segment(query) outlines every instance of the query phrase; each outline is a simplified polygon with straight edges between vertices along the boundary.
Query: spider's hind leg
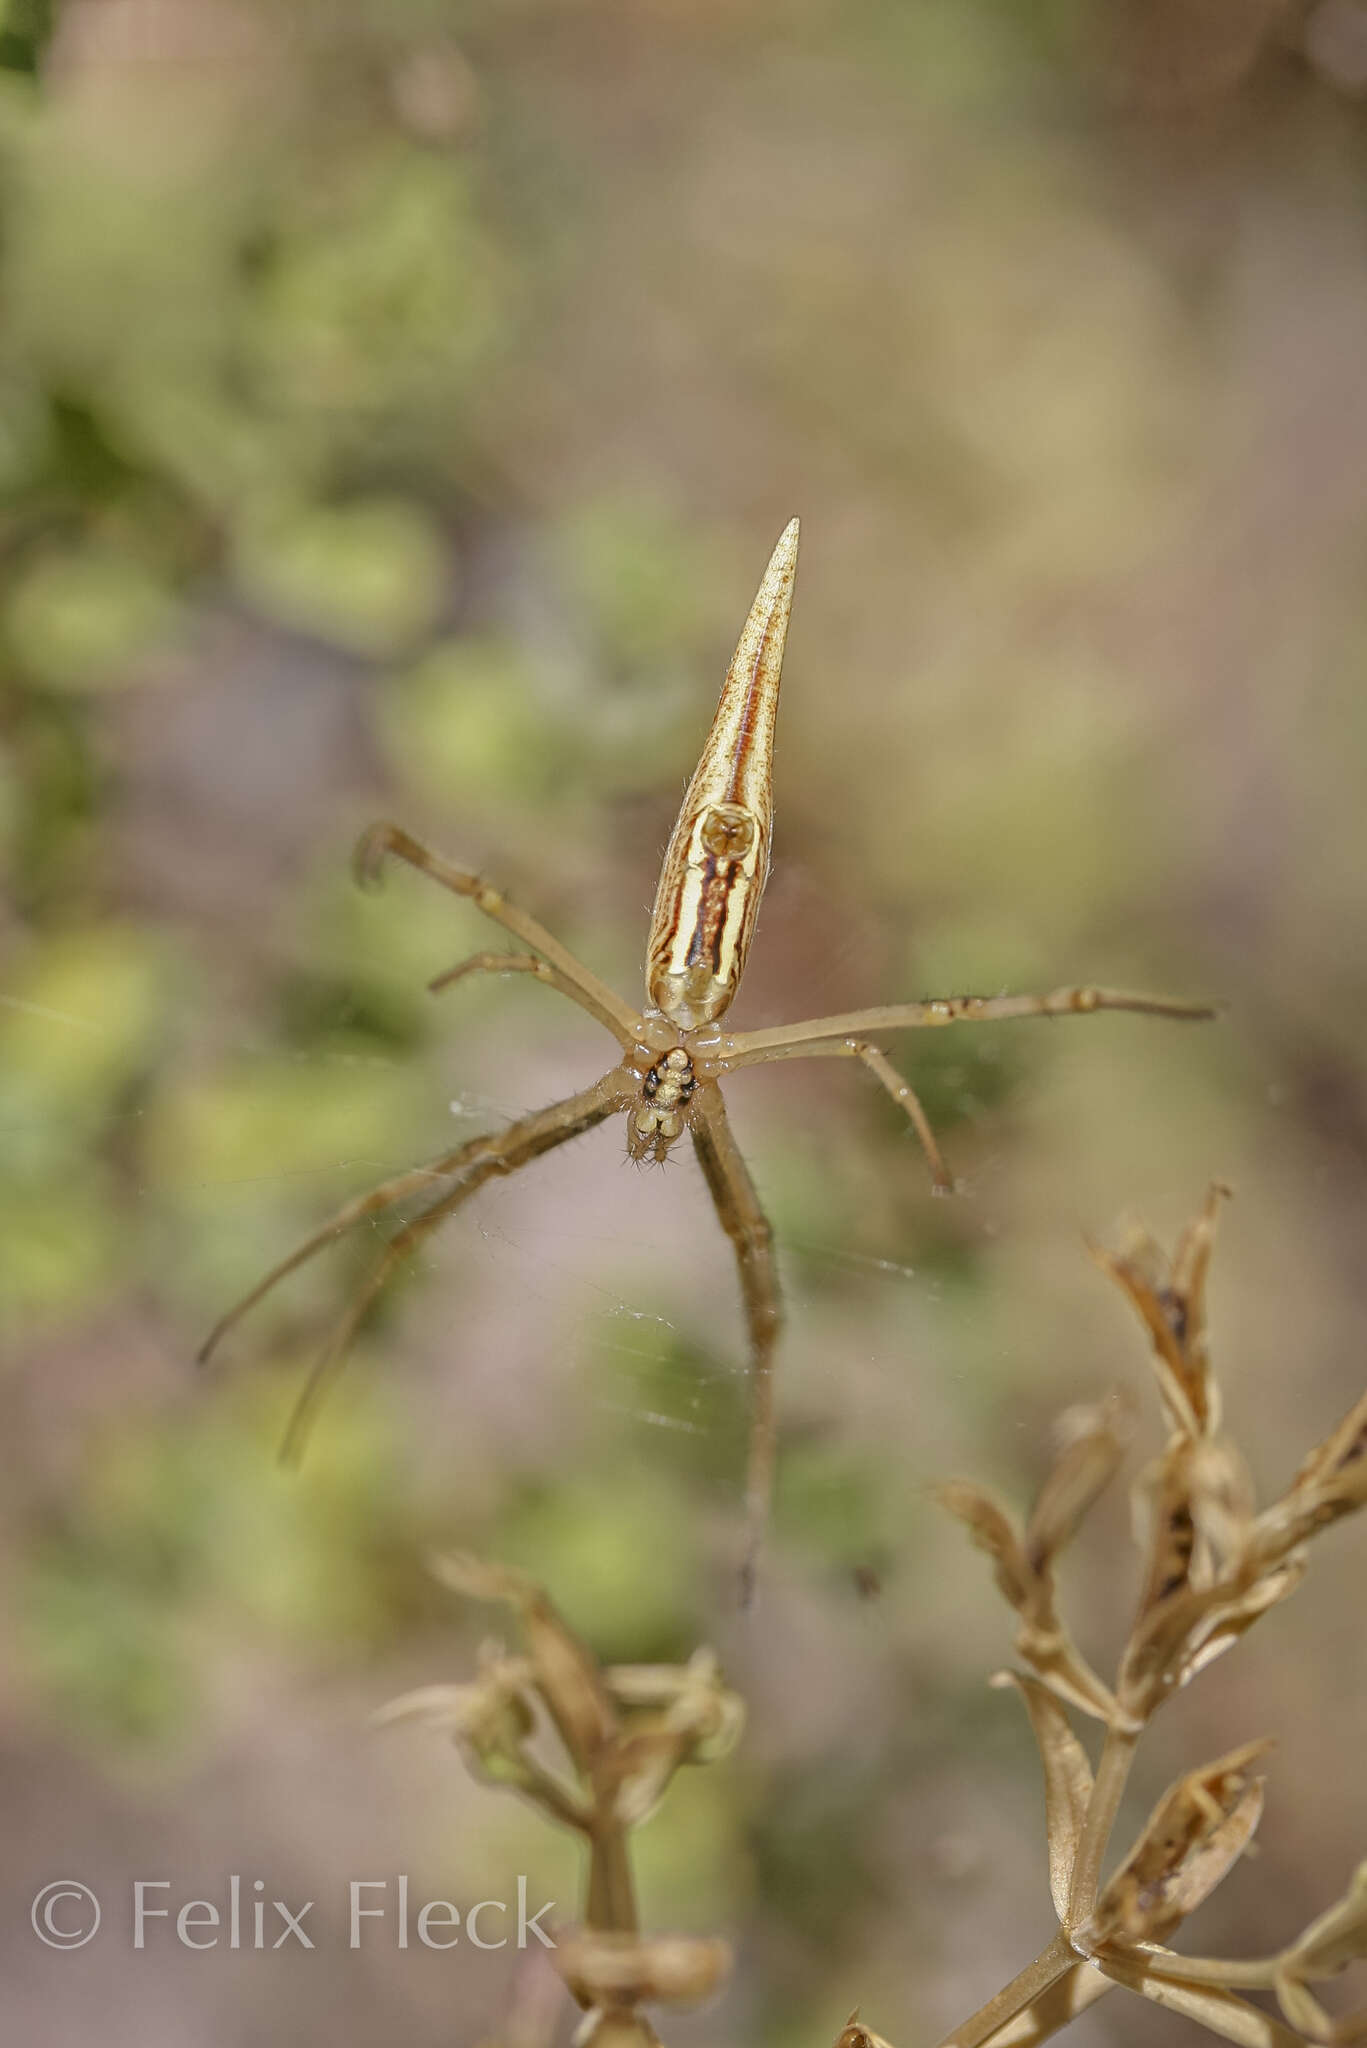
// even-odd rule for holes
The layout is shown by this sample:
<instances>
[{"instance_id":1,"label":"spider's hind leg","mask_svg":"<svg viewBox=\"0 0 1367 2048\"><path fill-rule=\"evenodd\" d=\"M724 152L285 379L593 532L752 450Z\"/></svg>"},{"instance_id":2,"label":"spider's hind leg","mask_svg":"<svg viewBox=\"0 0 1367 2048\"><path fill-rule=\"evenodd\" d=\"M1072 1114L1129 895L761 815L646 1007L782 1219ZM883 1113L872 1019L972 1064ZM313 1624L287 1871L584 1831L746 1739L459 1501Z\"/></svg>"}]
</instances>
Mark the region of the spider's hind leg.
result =
<instances>
[{"instance_id":1,"label":"spider's hind leg","mask_svg":"<svg viewBox=\"0 0 1367 2048\"><path fill-rule=\"evenodd\" d=\"M206 1364L230 1330L282 1280L359 1222L386 1213L454 1172L459 1171L467 1156L484 1141L476 1139L427 1165L399 1174L343 1205L336 1213L283 1259L221 1317L198 1350L197 1363Z\"/></svg>"},{"instance_id":2,"label":"spider's hind leg","mask_svg":"<svg viewBox=\"0 0 1367 2048\"><path fill-rule=\"evenodd\" d=\"M473 1140L462 1150L456 1183L395 1233L367 1281L335 1325L306 1382L289 1421L281 1456L294 1463L301 1455L316 1408L344 1362L348 1350L371 1305L399 1265L491 1178L511 1173L593 1127L624 1106L635 1077L616 1067L590 1088L509 1125L502 1131Z\"/></svg>"},{"instance_id":3,"label":"spider's hind leg","mask_svg":"<svg viewBox=\"0 0 1367 2048\"><path fill-rule=\"evenodd\" d=\"M704 1083L693 1100L691 1123L695 1150L720 1223L733 1244L749 1333L752 1376L752 1402L746 1488L747 1537L741 1575L743 1604L751 1604L773 1493L776 1446L773 1365L782 1316L771 1228L727 1118L720 1090Z\"/></svg>"}]
</instances>

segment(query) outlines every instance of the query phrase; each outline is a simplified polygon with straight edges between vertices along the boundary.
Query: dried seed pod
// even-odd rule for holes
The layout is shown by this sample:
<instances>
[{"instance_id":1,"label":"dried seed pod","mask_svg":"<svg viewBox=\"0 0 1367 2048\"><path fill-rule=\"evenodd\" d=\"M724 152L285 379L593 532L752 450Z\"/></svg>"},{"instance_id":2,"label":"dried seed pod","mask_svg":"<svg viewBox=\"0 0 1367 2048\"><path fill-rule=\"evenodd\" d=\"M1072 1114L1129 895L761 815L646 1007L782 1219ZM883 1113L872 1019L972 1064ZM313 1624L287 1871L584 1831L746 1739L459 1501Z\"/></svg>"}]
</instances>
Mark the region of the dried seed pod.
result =
<instances>
[{"instance_id":1,"label":"dried seed pod","mask_svg":"<svg viewBox=\"0 0 1367 2048\"><path fill-rule=\"evenodd\" d=\"M1164 1939L1215 1888L1244 1850L1257 1825L1263 1804L1263 1781L1251 1768L1271 1746L1263 1740L1245 1746L1178 1779L1160 1799L1132 1852L1101 1893L1088 1931L1089 1941L1099 1947L1114 1941L1124 1945Z\"/></svg>"},{"instance_id":2,"label":"dried seed pod","mask_svg":"<svg viewBox=\"0 0 1367 2048\"><path fill-rule=\"evenodd\" d=\"M559 1822L583 1831L592 1820L592 1809L578 1797L573 1787L545 1767L528 1746L544 1716L537 1716L534 1668L528 1659L507 1657L499 1645L485 1645L480 1652L480 1678L471 1685L422 1687L388 1704L376 1717L380 1723L416 1718L452 1735L473 1775L522 1793Z\"/></svg>"},{"instance_id":3,"label":"dried seed pod","mask_svg":"<svg viewBox=\"0 0 1367 2048\"><path fill-rule=\"evenodd\" d=\"M1258 1517L1254 1537L1259 1556L1270 1563L1279 1561L1298 1545L1343 1516L1367 1505L1367 1394L1363 1395L1326 1439L1306 1458L1285 1494Z\"/></svg>"},{"instance_id":4,"label":"dried seed pod","mask_svg":"<svg viewBox=\"0 0 1367 2048\"><path fill-rule=\"evenodd\" d=\"M1228 1436L1205 1437L1194 1448L1188 1477L1195 1541L1191 1576L1197 1584L1216 1583L1235 1576L1244 1568L1254 1528L1254 1484L1243 1455Z\"/></svg>"},{"instance_id":5,"label":"dried seed pod","mask_svg":"<svg viewBox=\"0 0 1367 2048\"><path fill-rule=\"evenodd\" d=\"M435 1560L434 1569L442 1582L471 1598L509 1602L518 1612L539 1692L573 1761L585 1771L618 1731L618 1721L594 1659L557 1612L546 1593L526 1575L510 1567L487 1564L470 1556L460 1555Z\"/></svg>"},{"instance_id":6,"label":"dried seed pod","mask_svg":"<svg viewBox=\"0 0 1367 2048\"><path fill-rule=\"evenodd\" d=\"M1304 1574L1304 1558L1297 1556L1266 1573L1249 1566L1233 1580L1204 1588L1185 1586L1157 1605L1136 1628L1123 1655L1116 1696L1124 1713L1140 1722L1149 1717L1166 1700L1233 1645L1255 1621L1295 1590Z\"/></svg>"},{"instance_id":7,"label":"dried seed pod","mask_svg":"<svg viewBox=\"0 0 1367 2048\"><path fill-rule=\"evenodd\" d=\"M376 1717L381 1724L402 1719L419 1719L448 1733L488 1769L496 1772L497 1759L516 1757L535 1729L536 1717L531 1702L532 1670L528 1660L508 1657L497 1644L485 1644L480 1653L478 1679L466 1685L434 1685L415 1690L387 1704Z\"/></svg>"},{"instance_id":8,"label":"dried seed pod","mask_svg":"<svg viewBox=\"0 0 1367 2048\"><path fill-rule=\"evenodd\" d=\"M1138 1623L1188 1587L1204 1590L1223 1585L1236 1592L1244 1582L1254 1527L1252 1482L1241 1453L1226 1437L1192 1440L1176 1435L1140 1478L1135 1491L1135 1525L1147 1522L1145 1574L1136 1616Z\"/></svg>"},{"instance_id":9,"label":"dried seed pod","mask_svg":"<svg viewBox=\"0 0 1367 2048\"><path fill-rule=\"evenodd\" d=\"M1037 1594L1037 1573L1033 1570L1007 1511L985 1490L966 1480L954 1480L936 1486L933 1496L944 1509L965 1525L974 1544L993 1558L996 1584L1009 1605L1018 1612L1026 1612Z\"/></svg>"},{"instance_id":10,"label":"dried seed pod","mask_svg":"<svg viewBox=\"0 0 1367 2048\"><path fill-rule=\"evenodd\" d=\"M1133 1513L1138 1536L1141 1521L1147 1520L1145 1568L1136 1617L1141 1620L1157 1607L1185 1589L1189 1581L1196 1540L1191 1481L1194 1443L1186 1436L1173 1437L1163 1453L1140 1475L1133 1494Z\"/></svg>"},{"instance_id":11,"label":"dried seed pod","mask_svg":"<svg viewBox=\"0 0 1367 2048\"><path fill-rule=\"evenodd\" d=\"M716 1654L706 1647L694 1653L686 1666L610 1667L603 1675L607 1690L618 1705L626 1709L656 1707L663 1711L663 1725L679 1737L683 1750L681 1762L706 1763L719 1760L733 1748L745 1724L744 1702L725 1686Z\"/></svg>"},{"instance_id":12,"label":"dried seed pod","mask_svg":"<svg viewBox=\"0 0 1367 2048\"><path fill-rule=\"evenodd\" d=\"M1117 1395L1100 1404L1074 1407L1058 1419L1057 1431L1059 1447L1052 1466L1038 1494L1025 1528L1024 1549L1033 1572L1044 1571L1070 1542L1084 1518L1117 1471L1131 1435L1133 1416L1127 1399Z\"/></svg>"},{"instance_id":13,"label":"dried seed pod","mask_svg":"<svg viewBox=\"0 0 1367 2048\"><path fill-rule=\"evenodd\" d=\"M1205 1290L1219 1204L1230 1192L1220 1183L1212 1183L1201 1213L1184 1230L1170 1261L1146 1231L1136 1234L1119 1254L1092 1246L1095 1261L1117 1282L1135 1307L1149 1332L1158 1387L1170 1431L1192 1439L1215 1434L1220 1421L1220 1393L1208 1358Z\"/></svg>"},{"instance_id":14,"label":"dried seed pod","mask_svg":"<svg viewBox=\"0 0 1367 2048\"><path fill-rule=\"evenodd\" d=\"M610 1768L599 1774L600 1796L604 1797L615 1821L623 1827L635 1827L646 1821L654 1811L679 1767L688 1760L686 1746L676 1734L656 1728L625 1737L615 1752Z\"/></svg>"},{"instance_id":15,"label":"dried seed pod","mask_svg":"<svg viewBox=\"0 0 1367 2048\"><path fill-rule=\"evenodd\" d=\"M1057 1914L1062 1924L1069 1902L1073 1869L1093 1788L1093 1776L1088 1758L1057 1699L1044 1684L1035 1679L1006 1671L996 1674L990 1683L997 1687L1014 1686L1023 1698L1039 1750L1045 1779L1046 1824L1051 1892Z\"/></svg>"},{"instance_id":16,"label":"dried seed pod","mask_svg":"<svg viewBox=\"0 0 1367 2048\"><path fill-rule=\"evenodd\" d=\"M836 2043L834 2048L891 2048L891 2044L859 2023L859 2016L857 2008Z\"/></svg>"},{"instance_id":17,"label":"dried seed pod","mask_svg":"<svg viewBox=\"0 0 1367 2048\"><path fill-rule=\"evenodd\" d=\"M1047 1549L1040 1564L1030 1559L1005 1510L986 1492L966 1481L951 1481L935 1489L936 1500L967 1527L974 1542L994 1559L998 1589L1020 1618L1014 1647L1035 1674L1061 1699L1108 1723L1116 1719L1116 1698L1092 1670L1072 1640L1057 1610Z\"/></svg>"}]
</instances>

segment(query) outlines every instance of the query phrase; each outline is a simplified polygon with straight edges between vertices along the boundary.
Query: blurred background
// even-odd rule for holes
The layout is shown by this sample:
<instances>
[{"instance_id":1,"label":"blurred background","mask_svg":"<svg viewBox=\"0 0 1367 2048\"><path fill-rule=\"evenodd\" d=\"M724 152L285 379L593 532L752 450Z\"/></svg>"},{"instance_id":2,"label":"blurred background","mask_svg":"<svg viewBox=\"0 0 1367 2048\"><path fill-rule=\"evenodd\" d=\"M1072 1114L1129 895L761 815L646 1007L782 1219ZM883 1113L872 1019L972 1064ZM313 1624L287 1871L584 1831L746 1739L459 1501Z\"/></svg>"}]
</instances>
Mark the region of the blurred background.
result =
<instances>
[{"instance_id":1,"label":"blurred background","mask_svg":"<svg viewBox=\"0 0 1367 2048\"><path fill-rule=\"evenodd\" d=\"M398 1952L388 1925L354 1954L337 1933L347 1881L410 1874L415 1896L576 1898L575 1851L423 1733L367 1725L396 1691L465 1676L489 1622L430 1584L427 1554L457 1544L531 1568L605 1659L675 1659L710 1640L752 1709L743 1750L679 1783L640 1845L646 1923L728 1936L738 1968L713 2012L664 2024L670 2041L819 2048L855 2005L899 2046L935 2038L1026 1962L1050 1931L1036 1763L1018 1704L983 1684L1010 1642L988 1569L928 1498L936 1477L977 1475L1021 1505L1045 1466L1056 1411L1146 1378L1140 1337L1084 1249L1135 1211L1169 1241L1215 1174L1234 1183L1212 1292L1229 1421L1270 1493L1361 1390L1367 1199L1363 761L1367 729L1367 7L1254 0L690 0L9 0L0 13L0 838L8 884L0 917L1 1996L25 2044L477 2043L529 1992L508 1954ZM193 1351L221 1309L353 1191L596 1078L612 1046L573 1006L513 978L425 996L424 980L492 936L471 911L405 873L363 898L347 872L355 831L383 811L501 882L634 1001L659 857L768 549L794 511L805 529L779 739L776 865L736 1022L751 1026L901 997L1097 980L1228 1000L1205 1028L1118 1017L908 1036L893 1049L925 1099L962 1188L934 1202L915 1142L869 1077L833 1062L767 1068L730 1085L732 1115L777 1230L787 1302L779 1500L762 1605L735 1612L746 1355L731 1259L687 1150L642 1175L613 1124L483 1195L430 1245L370 1324L295 1476L275 1461L281 1427L318 1340L380 1242L365 1231L282 1286L199 1376ZM1367 1842L1361 1771L1363 1531L1327 1538L1307 1588L1159 1720L1134 1787L1136 1820L1175 1772L1256 1734L1277 1736L1261 1859L1238 1870L1193 1931L1205 1953L1277 1946L1341 1889ZM131 1949L133 1878L221 1904L230 1874L317 1911L319 1954ZM1122 1488L1067 1580L1083 1640L1103 1659L1123 1635L1131 1568ZM78 1955L36 1942L28 1901L58 1876L98 1890L106 1925ZM1182 2023L1117 1996L1082 2023L1090 2043L1174 2040Z\"/></svg>"}]
</instances>

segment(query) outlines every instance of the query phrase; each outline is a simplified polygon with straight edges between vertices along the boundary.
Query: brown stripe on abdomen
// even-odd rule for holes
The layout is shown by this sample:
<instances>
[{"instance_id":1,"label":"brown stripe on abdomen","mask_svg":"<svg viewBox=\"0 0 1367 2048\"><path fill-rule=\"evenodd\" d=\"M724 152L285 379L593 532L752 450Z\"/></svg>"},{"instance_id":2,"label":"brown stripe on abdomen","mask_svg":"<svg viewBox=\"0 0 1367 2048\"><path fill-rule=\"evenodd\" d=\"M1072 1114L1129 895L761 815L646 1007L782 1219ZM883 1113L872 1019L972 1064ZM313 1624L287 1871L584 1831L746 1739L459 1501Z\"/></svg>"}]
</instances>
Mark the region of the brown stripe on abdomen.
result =
<instances>
[{"instance_id":1,"label":"brown stripe on abdomen","mask_svg":"<svg viewBox=\"0 0 1367 2048\"><path fill-rule=\"evenodd\" d=\"M731 770L723 801L736 802L743 782L757 735L758 728L753 713L774 629L774 619L772 611L765 624L755 655L743 710L741 714L731 758Z\"/></svg>"},{"instance_id":2,"label":"brown stripe on abdomen","mask_svg":"<svg viewBox=\"0 0 1367 2048\"><path fill-rule=\"evenodd\" d=\"M694 924L685 958L686 966L709 964L715 971L720 937L724 928L726 907L730 891L730 873L719 873L716 858L709 856L703 868L700 895Z\"/></svg>"}]
</instances>

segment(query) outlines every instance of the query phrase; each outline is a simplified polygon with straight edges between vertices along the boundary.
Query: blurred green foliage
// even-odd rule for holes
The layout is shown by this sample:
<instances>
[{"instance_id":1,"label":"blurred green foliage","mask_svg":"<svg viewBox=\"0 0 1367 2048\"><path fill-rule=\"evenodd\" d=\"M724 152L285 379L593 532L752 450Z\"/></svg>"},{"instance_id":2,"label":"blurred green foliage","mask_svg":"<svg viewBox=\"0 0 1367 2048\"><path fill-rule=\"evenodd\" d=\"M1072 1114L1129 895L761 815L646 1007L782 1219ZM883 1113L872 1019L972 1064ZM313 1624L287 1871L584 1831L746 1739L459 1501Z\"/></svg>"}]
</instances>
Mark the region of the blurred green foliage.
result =
<instances>
[{"instance_id":1,"label":"blurred green foliage","mask_svg":"<svg viewBox=\"0 0 1367 2048\"><path fill-rule=\"evenodd\" d=\"M334 1435L327 1460L304 1481L291 1472L262 1470L258 1432L269 1423L252 1402L236 1432L205 1425L117 1428L84 1470L78 1506L39 1533L25 1584L22 1645L59 1711L92 1744L131 1744L165 1771L203 1724L216 1674L205 1643L289 1644L327 1666L375 1654L411 1616L403 1588L417 1562L376 1413L360 1428Z\"/></svg>"},{"instance_id":2,"label":"blurred green foliage","mask_svg":"<svg viewBox=\"0 0 1367 2048\"><path fill-rule=\"evenodd\" d=\"M7 0L0 18L0 69L31 75L36 72L53 24L53 0Z\"/></svg>"}]
</instances>

